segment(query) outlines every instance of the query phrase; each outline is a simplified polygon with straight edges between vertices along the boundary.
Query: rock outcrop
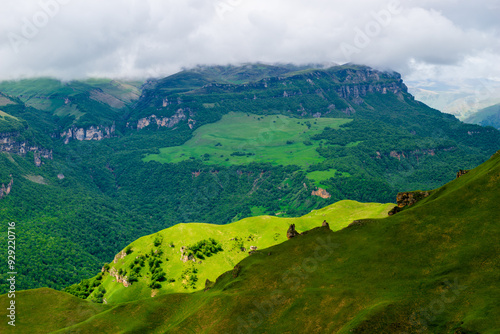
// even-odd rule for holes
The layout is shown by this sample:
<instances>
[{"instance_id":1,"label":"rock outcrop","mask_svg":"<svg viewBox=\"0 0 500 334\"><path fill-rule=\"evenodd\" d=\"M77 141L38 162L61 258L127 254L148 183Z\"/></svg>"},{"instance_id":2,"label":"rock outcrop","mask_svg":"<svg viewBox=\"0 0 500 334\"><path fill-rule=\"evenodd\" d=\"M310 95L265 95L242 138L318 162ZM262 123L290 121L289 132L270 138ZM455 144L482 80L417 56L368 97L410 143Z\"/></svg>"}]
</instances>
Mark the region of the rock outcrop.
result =
<instances>
[{"instance_id":1,"label":"rock outcrop","mask_svg":"<svg viewBox=\"0 0 500 334\"><path fill-rule=\"evenodd\" d=\"M40 167L43 162L41 158L53 160L53 154L52 150L46 149L29 143L25 141L17 141L21 133L15 132L10 133L0 133L0 152L6 152L23 156L30 152L34 152L34 162L37 167Z\"/></svg>"},{"instance_id":2,"label":"rock outcrop","mask_svg":"<svg viewBox=\"0 0 500 334\"><path fill-rule=\"evenodd\" d=\"M456 178L458 178L468 173L470 170L459 170L457 173Z\"/></svg>"},{"instance_id":3,"label":"rock outcrop","mask_svg":"<svg viewBox=\"0 0 500 334\"><path fill-rule=\"evenodd\" d=\"M118 260L122 259L127 255L125 251L122 251L116 255L115 256L113 262L116 263L117 263Z\"/></svg>"},{"instance_id":4,"label":"rock outcrop","mask_svg":"<svg viewBox=\"0 0 500 334\"><path fill-rule=\"evenodd\" d=\"M424 198L428 197L431 193L432 192L426 191L414 191L412 192L404 192L398 193L397 198L397 206L390 210L388 214L389 215L393 215L399 212L404 208L413 205Z\"/></svg>"},{"instance_id":5,"label":"rock outcrop","mask_svg":"<svg viewBox=\"0 0 500 334\"><path fill-rule=\"evenodd\" d=\"M187 254L186 252L187 250L188 249L183 246L180 249L181 255L180 260L184 262L184 263L190 261L196 262L196 260L193 254Z\"/></svg>"},{"instance_id":6,"label":"rock outcrop","mask_svg":"<svg viewBox=\"0 0 500 334\"><path fill-rule=\"evenodd\" d=\"M110 138L114 135L115 131L115 125L114 123L110 126L101 126L97 125L95 126L91 126L87 129L74 126L63 132L59 135L64 139L64 143L68 144L70 140L74 139L79 141L90 140L101 140L105 138Z\"/></svg>"},{"instance_id":7,"label":"rock outcrop","mask_svg":"<svg viewBox=\"0 0 500 334\"><path fill-rule=\"evenodd\" d=\"M138 120L137 127L138 130L142 129L152 124L156 124L158 128L163 127L172 128L176 125L182 121L187 119L186 112L182 108L177 110L177 111L173 116L169 117L158 117L154 114L152 115ZM189 118L188 123L191 129L196 122Z\"/></svg>"},{"instance_id":8,"label":"rock outcrop","mask_svg":"<svg viewBox=\"0 0 500 334\"><path fill-rule=\"evenodd\" d=\"M295 224L291 224L287 232L287 239L290 239L299 235L299 234L295 229Z\"/></svg>"},{"instance_id":9,"label":"rock outcrop","mask_svg":"<svg viewBox=\"0 0 500 334\"><path fill-rule=\"evenodd\" d=\"M0 188L0 199L1 199L7 196L11 191L13 184L13 180L12 175L10 175L11 179L9 183L8 183L6 187L5 184L2 184Z\"/></svg>"},{"instance_id":10,"label":"rock outcrop","mask_svg":"<svg viewBox=\"0 0 500 334\"><path fill-rule=\"evenodd\" d=\"M114 268L111 268L109 272L110 276L114 277L116 281L116 282L120 283L124 285L124 287L128 287L130 284L130 282L128 280L128 276L124 276L119 274L117 270L113 267Z\"/></svg>"},{"instance_id":11,"label":"rock outcrop","mask_svg":"<svg viewBox=\"0 0 500 334\"><path fill-rule=\"evenodd\" d=\"M331 194L328 193L325 189L319 188L315 191L313 190L311 194L313 196L318 196L324 199L326 199L331 198Z\"/></svg>"}]
</instances>

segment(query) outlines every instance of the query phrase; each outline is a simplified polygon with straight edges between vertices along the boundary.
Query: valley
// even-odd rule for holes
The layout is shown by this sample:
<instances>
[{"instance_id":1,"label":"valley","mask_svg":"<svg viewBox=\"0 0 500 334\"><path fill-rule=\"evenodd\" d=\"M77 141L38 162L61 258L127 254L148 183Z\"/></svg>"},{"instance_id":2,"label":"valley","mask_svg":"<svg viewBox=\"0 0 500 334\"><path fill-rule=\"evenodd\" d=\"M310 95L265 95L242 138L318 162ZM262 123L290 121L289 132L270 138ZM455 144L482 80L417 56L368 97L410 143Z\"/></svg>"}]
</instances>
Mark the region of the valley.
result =
<instances>
[{"instance_id":1,"label":"valley","mask_svg":"<svg viewBox=\"0 0 500 334\"><path fill-rule=\"evenodd\" d=\"M487 313L496 311L494 282L497 228L495 222L500 131L494 128L464 123L414 100L398 73L352 64L328 67L253 64L244 66L200 66L165 78L136 81L97 79L64 82L48 78L0 82L0 223L16 222L17 239L24 251L17 252L19 311L20 328L30 328L31 332L91 332L96 328L103 332L182 332L293 331L293 319L305 316L304 328L311 332L368 333L373 327L382 332L412 332L427 325L431 332L486 333L497 325ZM479 286L474 290L460 290L442 312L424 320L418 310L433 302L456 278L458 286ZM429 196L389 217L398 192L434 190ZM322 237L334 242L328 257L314 265L310 263ZM49 321L44 310L35 307L43 299L50 300L58 321ZM0 293L8 292L7 270L0 272ZM269 314L259 309L279 291ZM293 223L301 234L288 240L286 231ZM458 170L471 170L456 179ZM320 226L325 219L330 228Z\"/></svg>"}]
</instances>

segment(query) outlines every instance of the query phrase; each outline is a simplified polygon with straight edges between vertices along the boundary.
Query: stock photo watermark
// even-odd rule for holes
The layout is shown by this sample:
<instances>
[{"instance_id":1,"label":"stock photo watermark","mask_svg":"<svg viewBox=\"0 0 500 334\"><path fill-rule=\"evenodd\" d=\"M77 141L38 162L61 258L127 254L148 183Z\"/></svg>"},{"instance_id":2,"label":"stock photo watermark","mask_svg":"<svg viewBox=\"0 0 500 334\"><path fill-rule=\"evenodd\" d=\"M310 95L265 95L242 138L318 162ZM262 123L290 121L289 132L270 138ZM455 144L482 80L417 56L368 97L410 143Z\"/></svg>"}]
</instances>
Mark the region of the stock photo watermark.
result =
<instances>
[{"instance_id":1,"label":"stock photo watermark","mask_svg":"<svg viewBox=\"0 0 500 334\"><path fill-rule=\"evenodd\" d=\"M297 266L284 272L281 277L280 282L287 286L289 291L294 292L298 290L302 284L309 278L310 274L314 273L324 261L331 257L335 249L340 247L340 244L332 242L331 235L327 237L318 237L315 243L315 247L313 255L306 258ZM238 324L237 333L245 333L249 334L263 324L265 319L269 317L274 313L275 309L286 302L284 295L285 291L275 288L267 298L259 302L255 301L253 303L254 308L244 316L238 317L237 322Z\"/></svg>"},{"instance_id":2,"label":"stock photo watermark","mask_svg":"<svg viewBox=\"0 0 500 334\"><path fill-rule=\"evenodd\" d=\"M7 279L8 285L8 289L7 296L9 300L7 311L8 325L15 326L16 316L16 274L17 276L16 267L16 239L15 222L9 222L7 229L7 245L8 253L7 261L9 273L8 271L7 274L10 277Z\"/></svg>"},{"instance_id":3,"label":"stock photo watermark","mask_svg":"<svg viewBox=\"0 0 500 334\"><path fill-rule=\"evenodd\" d=\"M223 1L219 1L214 5L217 16L222 20L224 19L226 14L229 13L233 12L243 1L244 0L227 0Z\"/></svg>"},{"instance_id":4,"label":"stock photo watermark","mask_svg":"<svg viewBox=\"0 0 500 334\"><path fill-rule=\"evenodd\" d=\"M384 28L388 27L391 23L395 15L399 15L402 11L399 0L393 0L388 4L386 8L378 11L374 11L370 13L372 20L368 21L363 27L356 26L354 29L354 35L352 44L344 42L340 45L341 51L347 62L350 62L353 54L359 54L364 49L369 46L372 41L372 39L380 35Z\"/></svg>"},{"instance_id":5,"label":"stock photo watermark","mask_svg":"<svg viewBox=\"0 0 500 334\"><path fill-rule=\"evenodd\" d=\"M448 280L443 281L443 285L446 286L441 293L440 297L433 300L427 305L417 311L413 312L409 318L409 323L413 328L411 333L424 333L428 331L428 327L430 323L436 320L438 315L442 314L446 308L446 304L454 303L463 290L467 289L467 286L460 284L456 276L453 283ZM403 332L400 334L411 334L407 332Z\"/></svg>"},{"instance_id":6,"label":"stock photo watermark","mask_svg":"<svg viewBox=\"0 0 500 334\"><path fill-rule=\"evenodd\" d=\"M17 32L9 31L8 36L9 42L12 49L16 54L40 33L41 30L47 26L51 19L55 17L60 11L61 7L71 2L73 0L39 0L38 4L39 8L34 14L29 17L23 17L22 22Z\"/></svg>"}]
</instances>

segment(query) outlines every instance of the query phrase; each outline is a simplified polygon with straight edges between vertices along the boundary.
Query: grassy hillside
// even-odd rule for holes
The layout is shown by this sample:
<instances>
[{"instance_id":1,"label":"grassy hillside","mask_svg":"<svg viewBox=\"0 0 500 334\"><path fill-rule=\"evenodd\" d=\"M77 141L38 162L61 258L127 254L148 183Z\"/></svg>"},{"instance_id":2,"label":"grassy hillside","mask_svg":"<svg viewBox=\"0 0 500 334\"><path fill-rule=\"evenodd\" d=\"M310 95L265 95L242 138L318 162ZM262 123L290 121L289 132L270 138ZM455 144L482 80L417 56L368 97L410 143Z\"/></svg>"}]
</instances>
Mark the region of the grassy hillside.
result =
<instances>
[{"instance_id":1,"label":"grassy hillside","mask_svg":"<svg viewBox=\"0 0 500 334\"><path fill-rule=\"evenodd\" d=\"M193 134L193 138L180 146L161 148L159 154L148 155L143 161L154 161L174 163L190 159L199 159L208 164L226 165L241 164L247 164L251 162L270 163L276 165L289 165L294 164L306 167L324 160L316 150L319 146L319 141L311 142L311 137L322 132L325 127L335 128L350 121L349 119L322 118L318 119L300 119L283 116L261 116L253 114L235 113L228 113L220 121L200 127Z\"/></svg>"},{"instance_id":2,"label":"grassy hillside","mask_svg":"<svg viewBox=\"0 0 500 334\"><path fill-rule=\"evenodd\" d=\"M438 189L430 196L398 214L384 219L366 220L337 232L319 228L275 246L258 251L221 276L210 290L187 294L174 294L116 305L78 324L61 329L60 333L92 333L97 330L101 333L131 332L150 333L250 333L456 333L471 333L494 334L500 327L500 290L498 286L499 268L499 243L498 198L500 194L500 153L496 153L489 161L458 179ZM31 318L46 326L53 330L50 320L54 315L53 310L41 306L29 313ZM32 292L21 292L18 299L30 304L37 294ZM60 319L74 310L64 309L56 313ZM54 298L66 298L62 292L50 291ZM4 322L0 324L3 333L13 332ZM22 327L15 328L29 330L29 320ZM79 301L80 306L90 307L87 301Z\"/></svg>"},{"instance_id":3,"label":"grassy hillside","mask_svg":"<svg viewBox=\"0 0 500 334\"><path fill-rule=\"evenodd\" d=\"M122 250L121 255L131 252L115 262L110 263L106 273L99 276L99 283L107 292L102 296L109 303L124 302L167 293L192 291L204 288L206 279L213 281L221 274L230 269L249 254L251 246L255 246L259 249L266 248L287 240L286 233L290 224L295 224L298 231L302 232L321 225L324 219L328 221L332 230L340 230L356 219L385 217L394 204L359 203L352 201L342 201L298 218L281 218L270 216L264 216L248 218L226 225L201 224L195 223L179 224L151 235L140 238ZM211 237L222 246L222 251L209 256L194 256L194 261L181 261L181 246L186 248ZM151 259L158 259L163 262L158 266L166 273L164 280L159 281L161 288L152 290L148 285L152 282L154 268L148 265ZM122 276L135 276L139 280L126 287L108 273L114 271L123 271ZM93 299L100 289L96 289L88 298ZM140 266L138 259L144 258L144 264ZM95 282L95 278L88 283Z\"/></svg>"},{"instance_id":4,"label":"grassy hillside","mask_svg":"<svg viewBox=\"0 0 500 334\"><path fill-rule=\"evenodd\" d=\"M24 127L23 123L16 117L10 115L0 110L0 133L14 132L17 131L22 130Z\"/></svg>"},{"instance_id":5,"label":"grassy hillside","mask_svg":"<svg viewBox=\"0 0 500 334\"><path fill-rule=\"evenodd\" d=\"M55 120L64 128L71 124L82 126L109 124L120 119L125 109L139 98L140 94L137 82L124 82L108 79L93 79L65 82L50 78L36 78L13 81L6 81L0 82L0 91L19 98L26 106L49 112L60 118Z\"/></svg>"}]
</instances>

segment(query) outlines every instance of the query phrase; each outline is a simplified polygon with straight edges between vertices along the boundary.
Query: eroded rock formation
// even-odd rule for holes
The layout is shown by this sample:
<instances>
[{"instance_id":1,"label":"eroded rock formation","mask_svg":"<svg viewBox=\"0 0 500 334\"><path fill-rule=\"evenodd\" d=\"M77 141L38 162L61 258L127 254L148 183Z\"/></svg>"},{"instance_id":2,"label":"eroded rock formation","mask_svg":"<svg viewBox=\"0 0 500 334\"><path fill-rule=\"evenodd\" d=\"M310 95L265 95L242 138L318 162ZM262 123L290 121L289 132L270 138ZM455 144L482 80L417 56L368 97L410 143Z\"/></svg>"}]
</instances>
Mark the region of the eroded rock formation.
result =
<instances>
[{"instance_id":1,"label":"eroded rock formation","mask_svg":"<svg viewBox=\"0 0 500 334\"><path fill-rule=\"evenodd\" d=\"M287 238L290 239L299 235L299 234L295 229L295 224L291 224L287 232Z\"/></svg>"},{"instance_id":2,"label":"eroded rock formation","mask_svg":"<svg viewBox=\"0 0 500 334\"><path fill-rule=\"evenodd\" d=\"M110 126L91 126L87 129L74 126L65 131L60 134L63 139L64 137L64 143L68 144L71 139L82 141L87 140L101 140L105 138L110 138L114 135L115 131L115 125L114 123Z\"/></svg>"},{"instance_id":3,"label":"eroded rock formation","mask_svg":"<svg viewBox=\"0 0 500 334\"><path fill-rule=\"evenodd\" d=\"M19 141L18 139L20 135L18 132L11 132L9 133L0 133L0 152L6 152L23 156L30 152L34 152L34 161L35 165L39 167L43 163L41 158L53 160L53 155L52 150L46 149L29 143L25 141Z\"/></svg>"},{"instance_id":4,"label":"eroded rock formation","mask_svg":"<svg viewBox=\"0 0 500 334\"><path fill-rule=\"evenodd\" d=\"M397 198L397 206L390 210L388 214L391 215L395 214L399 212L404 208L410 206L423 199L427 197L432 193L428 191L414 191L412 192L404 192L398 193Z\"/></svg>"}]
</instances>

